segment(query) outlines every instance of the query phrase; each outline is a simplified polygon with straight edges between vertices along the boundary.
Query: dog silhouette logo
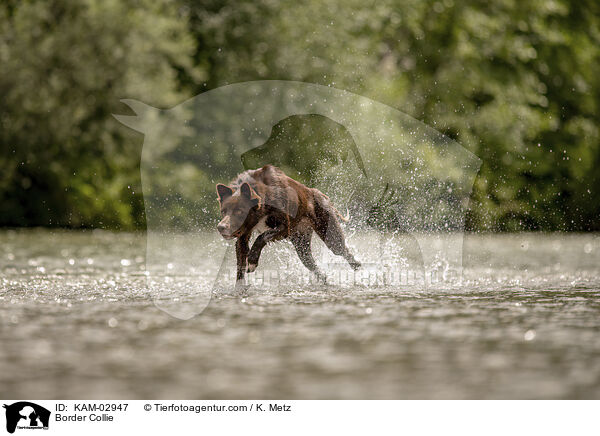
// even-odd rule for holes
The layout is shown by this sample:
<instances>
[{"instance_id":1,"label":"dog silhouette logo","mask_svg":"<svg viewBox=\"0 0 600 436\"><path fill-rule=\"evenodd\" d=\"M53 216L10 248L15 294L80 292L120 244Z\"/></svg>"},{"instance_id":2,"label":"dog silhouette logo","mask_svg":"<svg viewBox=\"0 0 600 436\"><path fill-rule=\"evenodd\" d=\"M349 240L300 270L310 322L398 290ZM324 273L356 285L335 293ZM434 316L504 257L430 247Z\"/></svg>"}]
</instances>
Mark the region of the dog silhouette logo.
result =
<instances>
[{"instance_id":1,"label":"dog silhouette logo","mask_svg":"<svg viewBox=\"0 0 600 436\"><path fill-rule=\"evenodd\" d=\"M145 272L148 291L158 308L180 319L189 319L203 311L215 294L230 292L234 285L229 279L236 257L234 244L224 242L216 230L219 208L215 196L215 184L229 182L236 174L268 164L279 166L290 177L326 194L340 211L348 211L351 217L349 234L362 244L361 261L374 271L401 270L408 252L416 270L443 274L443 280L451 285L462 280L463 235L472 187L481 163L480 159L458 143L429 126L387 105L344 90L309 83L274 80L238 83L210 90L168 109L159 109L135 100L122 100L136 115L114 115L117 120L144 135L140 166L147 229ZM276 257L263 263L263 271L289 271ZM336 259L330 260L327 250L322 250L324 262L330 271L336 271ZM402 237L411 247L394 242Z\"/></svg>"},{"instance_id":2,"label":"dog silhouette logo","mask_svg":"<svg viewBox=\"0 0 600 436\"><path fill-rule=\"evenodd\" d=\"M21 401L8 405L2 405L6 410L6 429L10 434L14 433L16 429L48 429L50 416L51 412L45 408L35 403L25 401Z\"/></svg>"}]
</instances>

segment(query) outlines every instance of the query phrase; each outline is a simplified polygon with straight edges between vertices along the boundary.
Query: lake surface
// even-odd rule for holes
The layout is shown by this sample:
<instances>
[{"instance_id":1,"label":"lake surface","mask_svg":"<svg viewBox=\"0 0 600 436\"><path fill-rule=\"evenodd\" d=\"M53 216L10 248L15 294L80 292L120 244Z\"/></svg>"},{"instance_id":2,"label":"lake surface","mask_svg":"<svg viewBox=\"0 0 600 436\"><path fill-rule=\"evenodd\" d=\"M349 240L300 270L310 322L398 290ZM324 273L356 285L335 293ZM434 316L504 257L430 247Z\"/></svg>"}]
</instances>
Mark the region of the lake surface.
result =
<instances>
[{"instance_id":1,"label":"lake surface","mask_svg":"<svg viewBox=\"0 0 600 436\"><path fill-rule=\"evenodd\" d=\"M0 398L174 398L199 399L254 398L323 399L379 398L415 399L556 398L600 398L600 239L599 235L531 234L505 235L468 235L464 238L463 283L433 283L426 285L411 280L369 285L254 284L242 295L217 291L201 314L189 320L176 319L156 307L146 285L146 235L95 231L78 232L35 230L0 231ZM352 243L358 259L376 244L364 237ZM264 250L283 258L286 253L269 246ZM193 278L173 276L172 284L182 280L193 284Z\"/></svg>"}]
</instances>

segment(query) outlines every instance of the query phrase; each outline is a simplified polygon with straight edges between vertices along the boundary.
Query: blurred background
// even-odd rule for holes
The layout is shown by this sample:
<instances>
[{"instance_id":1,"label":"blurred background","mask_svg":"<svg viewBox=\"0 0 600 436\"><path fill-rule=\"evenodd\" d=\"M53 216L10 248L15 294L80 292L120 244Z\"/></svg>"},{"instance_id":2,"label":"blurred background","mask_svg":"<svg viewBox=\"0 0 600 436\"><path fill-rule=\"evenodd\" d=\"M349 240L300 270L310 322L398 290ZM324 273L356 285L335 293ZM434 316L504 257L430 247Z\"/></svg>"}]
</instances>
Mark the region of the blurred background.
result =
<instances>
[{"instance_id":1,"label":"blurred background","mask_svg":"<svg viewBox=\"0 0 600 436\"><path fill-rule=\"evenodd\" d=\"M140 155L144 136L116 122L111 113L132 113L118 100L129 97L159 108L169 108L205 91L236 82L269 79L304 81L344 89L384 103L426 123L464 146L483 161L473 189L467 225L472 231L598 231L600 211L600 108L600 4L593 0L469 1L455 0L304 1L242 0L3 0L0 9L0 226L35 226L129 230L146 228L140 178ZM299 117L274 138L297 148L300 143L307 154L324 153L325 157L347 140L346 133L321 120ZM251 166L261 155L248 155L244 164ZM310 148L317 136L323 143Z\"/></svg>"}]
</instances>

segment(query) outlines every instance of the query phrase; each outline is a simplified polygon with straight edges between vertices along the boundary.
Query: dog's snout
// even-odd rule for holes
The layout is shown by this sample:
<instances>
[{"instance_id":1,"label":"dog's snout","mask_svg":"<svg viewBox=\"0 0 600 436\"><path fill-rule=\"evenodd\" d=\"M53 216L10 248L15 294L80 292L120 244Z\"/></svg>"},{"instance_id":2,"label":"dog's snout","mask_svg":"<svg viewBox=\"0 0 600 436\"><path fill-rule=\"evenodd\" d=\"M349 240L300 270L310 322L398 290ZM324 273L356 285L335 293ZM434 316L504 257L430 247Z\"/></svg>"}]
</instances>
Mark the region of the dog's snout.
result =
<instances>
[{"instance_id":1,"label":"dog's snout","mask_svg":"<svg viewBox=\"0 0 600 436\"><path fill-rule=\"evenodd\" d=\"M230 227L229 217L227 216L219 222L217 226L217 230L223 235L225 235L229 233Z\"/></svg>"}]
</instances>

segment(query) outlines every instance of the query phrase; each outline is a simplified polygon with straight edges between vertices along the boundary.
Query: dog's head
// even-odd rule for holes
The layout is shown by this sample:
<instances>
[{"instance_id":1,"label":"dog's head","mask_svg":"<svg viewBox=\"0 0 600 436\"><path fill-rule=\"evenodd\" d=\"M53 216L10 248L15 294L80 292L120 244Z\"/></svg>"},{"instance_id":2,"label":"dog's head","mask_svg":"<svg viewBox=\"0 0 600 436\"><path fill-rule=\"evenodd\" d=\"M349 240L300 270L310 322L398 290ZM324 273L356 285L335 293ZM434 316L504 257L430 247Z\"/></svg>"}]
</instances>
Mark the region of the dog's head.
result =
<instances>
[{"instance_id":1,"label":"dog's head","mask_svg":"<svg viewBox=\"0 0 600 436\"><path fill-rule=\"evenodd\" d=\"M244 224L248 219L252 212L260 208L260 198L248 183L244 183L235 191L230 187L219 183L216 187L219 200L222 219L217 226L217 229L225 239L231 239L240 236L243 231Z\"/></svg>"}]
</instances>

